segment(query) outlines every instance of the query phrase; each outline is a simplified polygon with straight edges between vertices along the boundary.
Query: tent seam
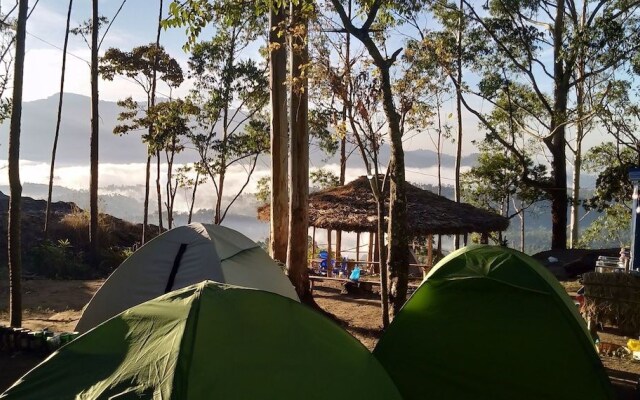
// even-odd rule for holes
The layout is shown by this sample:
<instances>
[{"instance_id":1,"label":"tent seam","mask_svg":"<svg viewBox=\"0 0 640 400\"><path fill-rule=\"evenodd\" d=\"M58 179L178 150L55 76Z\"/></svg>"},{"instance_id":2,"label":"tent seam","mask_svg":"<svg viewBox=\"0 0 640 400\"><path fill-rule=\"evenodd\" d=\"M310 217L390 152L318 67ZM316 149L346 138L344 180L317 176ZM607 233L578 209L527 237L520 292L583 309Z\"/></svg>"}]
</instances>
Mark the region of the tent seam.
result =
<instances>
[{"instance_id":1,"label":"tent seam","mask_svg":"<svg viewBox=\"0 0 640 400\"><path fill-rule=\"evenodd\" d=\"M191 340L191 345L189 349L189 353L190 358L186 364L186 367L184 381L185 383L184 388L188 388L188 384L195 346L195 337L197 332L198 318L201 306L199 299L202 295L206 281L199 284L197 289L194 293L194 297L192 299L192 307L186 320L183 329L183 335L179 346L178 353L181 354L186 345L187 331L187 326L192 318L194 318L194 325L192 329L192 334L188 335ZM188 393L177 395L176 391L172 391L171 398L177 400L186 399L188 394ZM178 370L174 375L172 388L175 388L176 381L180 372Z\"/></svg>"}]
</instances>

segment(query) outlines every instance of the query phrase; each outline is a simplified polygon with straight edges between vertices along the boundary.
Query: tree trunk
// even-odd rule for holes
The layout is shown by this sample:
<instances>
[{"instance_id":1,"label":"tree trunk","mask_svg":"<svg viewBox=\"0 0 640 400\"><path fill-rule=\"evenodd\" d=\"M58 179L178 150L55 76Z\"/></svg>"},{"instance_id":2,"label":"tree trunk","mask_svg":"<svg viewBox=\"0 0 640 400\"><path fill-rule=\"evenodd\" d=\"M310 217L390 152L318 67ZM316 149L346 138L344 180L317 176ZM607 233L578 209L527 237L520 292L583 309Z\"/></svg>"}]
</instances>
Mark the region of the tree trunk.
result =
<instances>
[{"instance_id":1,"label":"tree trunk","mask_svg":"<svg viewBox=\"0 0 640 400\"><path fill-rule=\"evenodd\" d=\"M160 178L160 166L161 162L160 153L160 149L156 149L157 165L156 185L159 220L159 234L161 234L163 230L162 209ZM157 76L157 71L158 59L156 55L154 59L151 84L151 89L149 95L149 108L154 107L156 102ZM160 41L161 28L163 0L160 0L159 5L158 25L157 25L155 46L158 50ZM149 127L149 134L150 140L154 141L154 130L152 124Z\"/></svg>"},{"instance_id":2,"label":"tree trunk","mask_svg":"<svg viewBox=\"0 0 640 400\"><path fill-rule=\"evenodd\" d=\"M145 192L143 208L143 222L142 231L141 246L146 242L146 238L149 234L148 229L148 219L149 201L150 187L151 165L151 156L149 152L149 148L147 148L146 175L145 173Z\"/></svg>"},{"instance_id":3,"label":"tree trunk","mask_svg":"<svg viewBox=\"0 0 640 400\"><path fill-rule=\"evenodd\" d=\"M460 0L459 9L460 15L458 21L458 31L456 43L457 52L456 57L456 78L458 83L456 86L456 103L457 125L457 145L455 165L455 184L454 193L455 201L460 202L461 195L460 178L462 143L463 130L462 115L462 106L461 102L462 96L461 88L462 74L462 56L463 16L463 0ZM460 235L454 235L454 248L457 249L460 247Z\"/></svg>"},{"instance_id":4,"label":"tree trunk","mask_svg":"<svg viewBox=\"0 0 640 400\"><path fill-rule=\"evenodd\" d=\"M291 26L299 28L299 35L293 35L291 39L291 64L290 69L293 82L299 83L292 86L290 115L291 121L291 152L290 169L291 183L289 217L289 236L287 254L287 264L288 274L302 302L314 304L310 289L307 264L308 238L308 200L309 178L308 107L308 83L307 74L302 70L308 63L308 46L306 42L308 25L308 20L303 14L303 2L291 3Z\"/></svg>"},{"instance_id":5,"label":"tree trunk","mask_svg":"<svg viewBox=\"0 0 640 400\"><path fill-rule=\"evenodd\" d=\"M8 261L10 288L9 318L11 327L21 327L22 318L21 273L22 269L21 256L21 201L22 189L19 171L21 125L23 78L26 35L26 26L28 6L28 0L20 0L18 18L16 30L16 42L12 104L9 139L8 167L10 190L10 196L8 230Z\"/></svg>"},{"instance_id":6,"label":"tree trunk","mask_svg":"<svg viewBox=\"0 0 640 400\"><path fill-rule=\"evenodd\" d=\"M283 24L287 23L284 6L277 8L270 11L270 23L269 42L273 45L269 62L270 72L271 122L271 189L270 241L269 246L271 258L281 262L286 261L287 251L288 229L288 132L286 80L287 66L287 51Z\"/></svg>"},{"instance_id":7,"label":"tree trunk","mask_svg":"<svg viewBox=\"0 0 640 400\"><path fill-rule=\"evenodd\" d=\"M192 193L192 198L189 210L188 221L189 225L192 221L193 211L196 197L196 193L199 182L200 170L198 170L196 176L195 182L194 183L194 187Z\"/></svg>"},{"instance_id":8,"label":"tree trunk","mask_svg":"<svg viewBox=\"0 0 640 400\"><path fill-rule=\"evenodd\" d=\"M63 104L66 61L68 43L70 22L73 0L69 0L63 49L60 84L60 89L56 124L50 168L49 184L45 217L44 228L44 233L45 239L48 239L50 216L51 218L51 211L52 193L54 176L55 162L60 129L62 108Z\"/></svg>"},{"instance_id":9,"label":"tree trunk","mask_svg":"<svg viewBox=\"0 0 640 400\"><path fill-rule=\"evenodd\" d=\"M565 4L564 0L558 0L554 30L554 104L550 127L551 133L549 139L545 141L553 157L552 163L553 187L549 191L552 201L551 209L552 221L552 241L551 246L552 250L566 249L567 243L567 219L568 203L566 174L566 131L565 124L567 120L567 104L570 74L565 69L562 48L564 33L564 18Z\"/></svg>"},{"instance_id":10,"label":"tree trunk","mask_svg":"<svg viewBox=\"0 0 640 400\"><path fill-rule=\"evenodd\" d=\"M91 57L91 125L90 148L90 221L90 253L91 263L94 268L98 267L99 263L98 244L98 191L99 139L99 117L98 106L99 102L98 83L98 45L99 23L98 4L99 0L92 0L92 7Z\"/></svg>"},{"instance_id":11,"label":"tree trunk","mask_svg":"<svg viewBox=\"0 0 640 400\"><path fill-rule=\"evenodd\" d=\"M576 100L577 115L576 132L576 142L574 160L573 178L572 181L573 193L571 201L570 238L570 248L576 248L579 238L579 223L580 182L580 176L582 160L582 143L586 133L585 124L585 82L584 78L585 74L585 61L582 53L578 59L577 71ZM583 28L585 24L586 12L587 3L584 3L581 22Z\"/></svg>"},{"instance_id":12,"label":"tree trunk","mask_svg":"<svg viewBox=\"0 0 640 400\"><path fill-rule=\"evenodd\" d=\"M390 64L377 62L377 66L380 71L383 100L383 108L387 118L389 129L391 153L389 167L390 189L388 235L389 242L387 263L390 283L390 289L389 298L392 305L392 315L396 315L405 302L408 284L408 255L409 251L407 225L406 204L405 167L399 117L394 104L389 68Z\"/></svg>"},{"instance_id":13,"label":"tree trunk","mask_svg":"<svg viewBox=\"0 0 640 400\"><path fill-rule=\"evenodd\" d=\"M156 166L156 186L157 204L159 223L159 229L158 234L161 234L163 231L162 202L161 186L160 182L161 172L161 164L160 151L156 149L156 157L157 161Z\"/></svg>"},{"instance_id":14,"label":"tree trunk","mask_svg":"<svg viewBox=\"0 0 640 400\"><path fill-rule=\"evenodd\" d=\"M377 214L378 218L377 227L377 238L380 264L380 276L381 292L380 290L382 312L383 328L387 328L390 322L389 309L388 277L388 275L386 260L386 249L384 243L384 199L380 196L376 199L377 207Z\"/></svg>"},{"instance_id":15,"label":"tree trunk","mask_svg":"<svg viewBox=\"0 0 640 400\"><path fill-rule=\"evenodd\" d=\"M166 194L166 205L168 229L173 229L173 212L175 197L177 190L177 182L174 188L173 181L173 175L172 171L175 154L176 142L176 138L175 136L172 138L171 149L165 150L165 154L167 162L167 171Z\"/></svg>"},{"instance_id":16,"label":"tree trunk","mask_svg":"<svg viewBox=\"0 0 640 400\"><path fill-rule=\"evenodd\" d=\"M520 236L521 234L520 241L520 251L524 253L525 251L525 211L523 207L523 204L521 202L520 221Z\"/></svg>"}]
</instances>

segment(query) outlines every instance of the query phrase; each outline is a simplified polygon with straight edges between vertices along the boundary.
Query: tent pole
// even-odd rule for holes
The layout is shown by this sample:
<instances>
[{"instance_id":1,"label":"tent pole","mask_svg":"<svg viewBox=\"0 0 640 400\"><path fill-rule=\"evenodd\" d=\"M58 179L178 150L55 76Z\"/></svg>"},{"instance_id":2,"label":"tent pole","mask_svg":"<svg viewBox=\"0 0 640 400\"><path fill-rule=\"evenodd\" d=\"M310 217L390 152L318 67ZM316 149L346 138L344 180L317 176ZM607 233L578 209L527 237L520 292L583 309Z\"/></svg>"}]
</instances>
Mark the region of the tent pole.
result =
<instances>
[{"instance_id":1,"label":"tent pole","mask_svg":"<svg viewBox=\"0 0 640 400\"><path fill-rule=\"evenodd\" d=\"M332 267L331 263L332 257L332 233L331 229L327 229L327 236L328 246L327 244L328 249L327 266L327 277L330 277L332 273Z\"/></svg>"}]
</instances>

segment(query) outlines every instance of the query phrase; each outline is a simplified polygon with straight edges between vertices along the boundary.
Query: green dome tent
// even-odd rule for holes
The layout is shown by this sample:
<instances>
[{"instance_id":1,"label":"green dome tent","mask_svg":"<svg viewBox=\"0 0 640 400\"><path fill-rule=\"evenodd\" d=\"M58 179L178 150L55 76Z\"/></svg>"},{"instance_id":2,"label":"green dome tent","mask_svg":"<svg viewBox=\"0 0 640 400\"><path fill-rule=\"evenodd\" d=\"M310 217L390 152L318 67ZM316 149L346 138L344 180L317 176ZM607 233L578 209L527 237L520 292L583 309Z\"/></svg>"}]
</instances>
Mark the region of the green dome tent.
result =
<instances>
[{"instance_id":1,"label":"green dome tent","mask_svg":"<svg viewBox=\"0 0 640 400\"><path fill-rule=\"evenodd\" d=\"M230 286L207 281L165 295L130 309L102 324L63 347L34 369L1 395L0 399L190 399L346 399L400 399L400 395L388 375L366 348L341 328L309 308L288 298L264 291Z\"/></svg>"},{"instance_id":2,"label":"green dome tent","mask_svg":"<svg viewBox=\"0 0 640 400\"><path fill-rule=\"evenodd\" d=\"M375 348L374 354L385 368L406 400L423 399L559 399L612 399L613 395L610 383L583 321L570 298L554 277L531 257L511 249L489 246L469 246L453 253L438 263L398 314Z\"/></svg>"},{"instance_id":3,"label":"green dome tent","mask_svg":"<svg viewBox=\"0 0 640 400\"><path fill-rule=\"evenodd\" d=\"M157 297L165 293L207 280L268 291L298 300L297 294L289 280L275 261L261 248L254 242L242 234L232 229L218 225L194 223L172 229L155 238L147 243L122 263L95 294L86 307L76 327L76 331L83 333L112 317L129 308Z\"/></svg>"}]
</instances>

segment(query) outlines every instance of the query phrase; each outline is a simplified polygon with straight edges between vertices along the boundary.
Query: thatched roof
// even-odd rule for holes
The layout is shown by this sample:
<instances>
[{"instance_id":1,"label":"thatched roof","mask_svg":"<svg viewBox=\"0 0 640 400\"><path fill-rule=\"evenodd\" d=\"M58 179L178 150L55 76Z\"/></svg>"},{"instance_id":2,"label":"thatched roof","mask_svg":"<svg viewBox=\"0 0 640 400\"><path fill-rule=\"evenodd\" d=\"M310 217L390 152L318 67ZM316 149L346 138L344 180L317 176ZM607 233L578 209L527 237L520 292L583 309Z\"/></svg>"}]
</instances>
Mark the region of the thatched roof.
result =
<instances>
[{"instance_id":1,"label":"thatched roof","mask_svg":"<svg viewBox=\"0 0 640 400\"><path fill-rule=\"evenodd\" d=\"M444 197L407 183L407 213L409 233L415 235L480 233L505 230L509 224L509 219L465 203L457 203ZM310 194L309 201L309 224L319 228L355 232L375 232L377 221L376 206L367 177L363 176L343 186L328 189ZM266 204L258 208L258 218L263 221L269 221L270 206ZM385 209L388 214L389 185L387 183L384 196L386 200Z\"/></svg>"}]
</instances>

